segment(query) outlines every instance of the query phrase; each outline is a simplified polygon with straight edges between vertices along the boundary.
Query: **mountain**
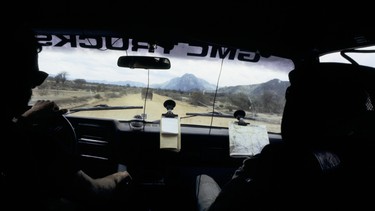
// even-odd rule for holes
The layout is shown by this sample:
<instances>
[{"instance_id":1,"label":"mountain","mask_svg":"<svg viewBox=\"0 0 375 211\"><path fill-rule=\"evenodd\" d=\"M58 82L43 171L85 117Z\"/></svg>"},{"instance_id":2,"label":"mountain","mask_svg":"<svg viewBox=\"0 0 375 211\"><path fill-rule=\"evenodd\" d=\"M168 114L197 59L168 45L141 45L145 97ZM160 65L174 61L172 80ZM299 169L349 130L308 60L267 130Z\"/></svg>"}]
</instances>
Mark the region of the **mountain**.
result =
<instances>
[{"instance_id":1,"label":"mountain","mask_svg":"<svg viewBox=\"0 0 375 211\"><path fill-rule=\"evenodd\" d=\"M257 112L272 113L282 114L284 108L285 100L285 93L290 84L289 81L282 81L278 79L274 79L260 84L237 86L220 88L218 91L218 95L229 96L232 100L231 96L237 96L232 99L239 99L244 102L246 102L246 100L250 100L251 102L252 109Z\"/></svg>"},{"instance_id":2,"label":"mountain","mask_svg":"<svg viewBox=\"0 0 375 211\"><path fill-rule=\"evenodd\" d=\"M278 79L273 79L264 83L249 85L242 85L234 86L219 88L218 93L227 93L234 94L243 93L247 93L252 96L259 96L267 92L271 92L279 96L284 96L285 94L286 88L290 85L289 81L282 81Z\"/></svg>"},{"instance_id":3,"label":"mountain","mask_svg":"<svg viewBox=\"0 0 375 211\"><path fill-rule=\"evenodd\" d=\"M273 79L264 83L249 85L239 85L235 86L223 87L218 89L218 93L227 94L234 94L245 93L249 95L254 97L263 95L265 93L272 93L277 96L284 97L286 89L290 84L289 81L282 81L278 79ZM198 78L192 74L187 73L182 76L174 78L162 84L154 84L149 86L152 88L182 91L201 91L214 92L217 86L212 84L202 79ZM138 82L130 81L118 81L116 82L110 82L113 84L122 85L126 85L140 87L145 87L146 85L142 83ZM105 81L94 81L101 83L108 83Z\"/></svg>"},{"instance_id":4,"label":"mountain","mask_svg":"<svg viewBox=\"0 0 375 211\"><path fill-rule=\"evenodd\" d=\"M282 81L278 79L272 79L272 80L262 83L250 85L243 85L224 87L218 89L218 93L225 94L233 95L235 94L244 93L254 99L271 94L276 97L274 99L285 99L285 92L287 88L290 84L289 81ZM211 92L215 92L216 86L202 79L198 78L192 74L187 73L180 77L176 77L165 83L151 86L153 88L165 89L169 90L188 91L198 91L196 90Z\"/></svg>"},{"instance_id":5,"label":"mountain","mask_svg":"<svg viewBox=\"0 0 375 211\"><path fill-rule=\"evenodd\" d=\"M283 96L284 97L286 89L290 85L289 81L282 81L278 79L274 79L267 82L260 84L259 83L251 93L253 95L258 95L256 96L262 95L262 94L267 92L271 92L279 96Z\"/></svg>"},{"instance_id":6,"label":"mountain","mask_svg":"<svg viewBox=\"0 0 375 211\"><path fill-rule=\"evenodd\" d=\"M195 75L187 73L180 77L176 77L165 83L157 85L152 85L152 88L157 88L171 90L185 91L204 90L215 90L216 86L202 79L196 77Z\"/></svg>"}]
</instances>

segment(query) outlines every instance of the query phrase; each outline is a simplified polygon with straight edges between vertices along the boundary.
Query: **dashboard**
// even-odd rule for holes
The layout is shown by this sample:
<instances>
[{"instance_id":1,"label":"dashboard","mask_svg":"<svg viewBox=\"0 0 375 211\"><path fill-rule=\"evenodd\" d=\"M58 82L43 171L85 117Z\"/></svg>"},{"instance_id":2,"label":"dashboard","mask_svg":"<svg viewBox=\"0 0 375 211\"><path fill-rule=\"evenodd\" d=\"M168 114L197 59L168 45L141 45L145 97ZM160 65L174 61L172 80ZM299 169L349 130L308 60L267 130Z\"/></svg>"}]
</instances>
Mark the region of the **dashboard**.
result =
<instances>
[{"instance_id":1,"label":"dashboard","mask_svg":"<svg viewBox=\"0 0 375 211\"><path fill-rule=\"evenodd\" d=\"M120 164L127 166L129 170L133 170L133 173L141 178L148 179L150 176L156 178L164 176L163 172L173 169L190 168L202 169L219 168L227 168L231 171L242 163L242 158L234 158L229 155L229 141L228 128L216 128L200 127L192 125L181 125L181 150L177 152L166 149L160 149L160 125L157 123L144 123L142 130L134 129L131 125L131 121L119 121L111 119L102 119L67 116L76 132L78 148L78 152L81 158L82 165L87 167L87 171L91 172L95 175L100 176L112 171ZM269 133L269 143L281 141L281 135ZM97 169L102 169L98 173Z\"/></svg>"}]
</instances>

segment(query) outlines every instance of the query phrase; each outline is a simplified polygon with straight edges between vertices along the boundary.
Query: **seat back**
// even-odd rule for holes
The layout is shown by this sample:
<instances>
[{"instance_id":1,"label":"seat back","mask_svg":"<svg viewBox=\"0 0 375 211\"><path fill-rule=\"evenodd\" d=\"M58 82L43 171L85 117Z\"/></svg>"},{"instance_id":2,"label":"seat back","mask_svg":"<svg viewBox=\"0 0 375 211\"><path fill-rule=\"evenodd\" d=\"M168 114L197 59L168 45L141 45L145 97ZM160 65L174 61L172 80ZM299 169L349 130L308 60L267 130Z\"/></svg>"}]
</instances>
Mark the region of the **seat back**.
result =
<instances>
[{"instance_id":1,"label":"seat back","mask_svg":"<svg viewBox=\"0 0 375 211\"><path fill-rule=\"evenodd\" d=\"M286 91L286 102L281 127L283 139L288 142L299 143L303 140L304 144L320 145L324 146L335 145L337 141L341 142L341 137L346 137L352 134L359 123L359 119L374 112L375 98L375 69L356 65L337 63L321 63L316 65L301 69L296 69L290 72L289 76L291 84Z\"/></svg>"},{"instance_id":2,"label":"seat back","mask_svg":"<svg viewBox=\"0 0 375 211\"><path fill-rule=\"evenodd\" d=\"M326 174L324 168L317 171L323 173L318 177L311 177L306 173L307 178L320 178L312 183L315 187L310 186L305 193L315 202L322 201L322 196L329 200L324 201L329 205L326 209L344 208L348 206L360 207L369 205L372 200L368 200L367 192L374 188L374 174L375 160L373 155L375 139L373 133L375 126L375 69L363 66L338 63L321 63L304 68L297 68L289 73L290 83L286 93L286 102L282 122L282 137L286 144L309 151L333 154L338 161L334 173ZM332 161L330 157L327 161L318 162L322 164ZM297 189L304 186L296 185Z\"/></svg>"}]
</instances>

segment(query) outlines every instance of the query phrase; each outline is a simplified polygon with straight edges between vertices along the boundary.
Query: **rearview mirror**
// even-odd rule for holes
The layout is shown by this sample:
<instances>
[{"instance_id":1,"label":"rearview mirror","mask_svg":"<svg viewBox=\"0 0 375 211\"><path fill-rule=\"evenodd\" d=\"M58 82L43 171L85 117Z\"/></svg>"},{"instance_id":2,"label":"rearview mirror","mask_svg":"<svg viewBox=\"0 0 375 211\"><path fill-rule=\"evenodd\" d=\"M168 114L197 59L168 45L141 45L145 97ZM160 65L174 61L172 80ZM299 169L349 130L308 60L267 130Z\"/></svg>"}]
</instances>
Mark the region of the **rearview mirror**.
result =
<instances>
[{"instance_id":1,"label":"rearview mirror","mask_svg":"<svg viewBox=\"0 0 375 211\"><path fill-rule=\"evenodd\" d=\"M117 66L122 67L126 67L134 69L134 68L151 69L170 69L171 66L170 61L168 58L161 57L141 56L122 56L118 58Z\"/></svg>"}]
</instances>

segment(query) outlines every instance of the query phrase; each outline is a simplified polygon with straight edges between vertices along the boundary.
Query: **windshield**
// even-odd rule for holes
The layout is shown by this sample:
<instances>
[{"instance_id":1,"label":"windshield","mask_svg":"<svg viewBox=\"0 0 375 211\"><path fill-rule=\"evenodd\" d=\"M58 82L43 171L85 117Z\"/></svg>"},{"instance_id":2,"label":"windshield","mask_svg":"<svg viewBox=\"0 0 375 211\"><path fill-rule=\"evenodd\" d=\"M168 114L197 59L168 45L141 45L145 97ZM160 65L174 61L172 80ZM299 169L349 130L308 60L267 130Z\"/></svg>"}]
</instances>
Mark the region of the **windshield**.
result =
<instances>
[{"instance_id":1,"label":"windshield","mask_svg":"<svg viewBox=\"0 0 375 211\"><path fill-rule=\"evenodd\" d=\"M181 124L227 127L229 122L235 120L233 115L236 110L242 110L246 112L245 121L253 124L266 125L268 132L280 133L281 119L285 101L285 90L289 85L288 74L294 67L291 60L271 56L266 58L257 53L233 48L228 48L202 43L176 43L172 46L166 46L152 45L132 39L109 37L95 37L91 38L75 35L45 35L41 34L37 36L44 49L39 54L39 68L49 74L48 79L40 86L34 89L32 102L38 99L48 99L56 101L60 107L70 109L69 115L100 118L108 118L126 121L140 115L147 121L158 121L167 110L163 105L165 101L170 99L177 103L172 112L181 118ZM171 64L171 69L139 69L119 67L117 63L119 57L132 55L167 57Z\"/></svg>"}]
</instances>

